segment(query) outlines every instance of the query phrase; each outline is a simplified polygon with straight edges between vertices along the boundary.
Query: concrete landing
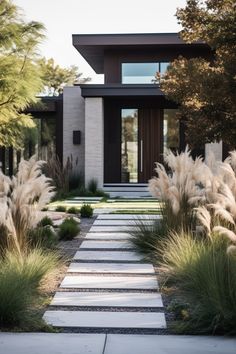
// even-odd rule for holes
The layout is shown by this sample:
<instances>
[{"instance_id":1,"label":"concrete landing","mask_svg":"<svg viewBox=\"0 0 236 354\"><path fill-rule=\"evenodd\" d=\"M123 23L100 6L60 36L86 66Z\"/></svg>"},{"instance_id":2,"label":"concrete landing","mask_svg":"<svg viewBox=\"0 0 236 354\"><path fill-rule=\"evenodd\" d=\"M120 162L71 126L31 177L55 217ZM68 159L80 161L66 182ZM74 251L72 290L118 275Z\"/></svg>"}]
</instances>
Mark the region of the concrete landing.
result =
<instances>
[{"instance_id":1,"label":"concrete landing","mask_svg":"<svg viewBox=\"0 0 236 354\"><path fill-rule=\"evenodd\" d=\"M95 334L45 333L0 333L0 354L92 354L235 354L236 342L236 338L231 338L203 336L145 335Z\"/></svg>"}]
</instances>

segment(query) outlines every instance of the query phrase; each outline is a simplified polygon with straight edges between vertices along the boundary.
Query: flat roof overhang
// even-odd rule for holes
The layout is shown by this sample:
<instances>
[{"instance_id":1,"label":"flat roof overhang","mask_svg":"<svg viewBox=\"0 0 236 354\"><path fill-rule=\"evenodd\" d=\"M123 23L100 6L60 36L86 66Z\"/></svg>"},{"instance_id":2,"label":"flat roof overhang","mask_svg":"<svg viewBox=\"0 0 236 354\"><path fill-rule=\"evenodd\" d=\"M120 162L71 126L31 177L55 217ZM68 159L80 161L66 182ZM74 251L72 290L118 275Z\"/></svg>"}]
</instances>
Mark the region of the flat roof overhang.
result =
<instances>
[{"instance_id":1,"label":"flat roof overhang","mask_svg":"<svg viewBox=\"0 0 236 354\"><path fill-rule=\"evenodd\" d=\"M72 37L73 45L95 71L96 73L100 74L104 73L104 54L106 50L132 50L150 50L157 49L157 47L169 47L178 46L179 48L188 47L196 48L201 47L209 47L202 42L197 42L192 44L188 44L181 39L179 33L142 33L140 34L73 34Z\"/></svg>"},{"instance_id":2,"label":"flat roof overhang","mask_svg":"<svg viewBox=\"0 0 236 354\"><path fill-rule=\"evenodd\" d=\"M143 96L141 97L148 96L164 96L164 95L159 86L160 85L154 84L99 84L80 84L82 97L138 97Z\"/></svg>"}]
</instances>

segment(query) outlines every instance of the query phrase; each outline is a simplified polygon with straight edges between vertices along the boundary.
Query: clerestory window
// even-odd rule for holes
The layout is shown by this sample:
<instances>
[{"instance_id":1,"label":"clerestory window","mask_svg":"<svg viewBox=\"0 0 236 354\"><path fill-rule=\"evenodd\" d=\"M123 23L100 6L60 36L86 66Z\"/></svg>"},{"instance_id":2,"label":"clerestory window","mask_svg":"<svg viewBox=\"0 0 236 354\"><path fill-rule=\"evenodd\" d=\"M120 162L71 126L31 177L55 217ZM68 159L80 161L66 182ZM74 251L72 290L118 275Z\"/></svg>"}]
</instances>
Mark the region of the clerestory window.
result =
<instances>
[{"instance_id":1,"label":"clerestory window","mask_svg":"<svg viewBox=\"0 0 236 354\"><path fill-rule=\"evenodd\" d=\"M122 84L150 84L155 82L155 76L157 72L159 72L161 76L162 75L166 72L169 65L169 62L152 62L148 63L122 63Z\"/></svg>"}]
</instances>

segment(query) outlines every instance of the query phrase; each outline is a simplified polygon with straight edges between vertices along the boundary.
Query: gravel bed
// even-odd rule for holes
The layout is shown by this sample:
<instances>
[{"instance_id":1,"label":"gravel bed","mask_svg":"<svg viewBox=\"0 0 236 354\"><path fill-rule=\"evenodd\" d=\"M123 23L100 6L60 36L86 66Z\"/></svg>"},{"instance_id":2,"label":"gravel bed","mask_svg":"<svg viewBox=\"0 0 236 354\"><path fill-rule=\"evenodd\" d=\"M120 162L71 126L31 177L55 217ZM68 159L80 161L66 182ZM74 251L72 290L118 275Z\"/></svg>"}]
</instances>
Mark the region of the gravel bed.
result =
<instances>
[{"instance_id":1,"label":"gravel bed","mask_svg":"<svg viewBox=\"0 0 236 354\"><path fill-rule=\"evenodd\" d=\"M67 328L56 327L60 329L60 332L65 333L96 333L117 334L129 334L158 335L168 335L169 333L170 332L166 329L150 329L122 328L105 328L75 327L65 327ZM132 353L130 354L134 354L136 353Z\"/></svg>"},{"instance_id":2,"label":"gravel bed","mask_svg":"<svg viewBox=\"0 0 236 354\"><path fill-rule=\"evenodd\" d=\"M123 307L117 306L119 307L112 306L114 307L104 306L50 306L49 305L48 310L55 311L63 310L64 311L87 311L108 312L146 312L163 313L163 307Z\"/></svg>"},{"instance_id":3,"label":"gravel bed","mask_svg":"<svg viewBox=\"0 0 236 354\"><path fill-rule=\"evenodd\" d=\"M129 292L134 293L155 293L158 291L155 289L129 289L123 288L125 289L117 288L110 289L106 288L60 288L56 291L61 292L113 292L117 293L120 292L125 293Z\"/></svg>"},{"instance_id":4,"label":"gravel bed","mask_svg":"<svg viewBox=\"0 0 236 354\"><path fill-rule=\"evenodd\" d=\"M73 259L73 263L89 263L87 262L92 263L108 263L115 264L113 263L125 264L129 263L130 264L145 264L148 262L142 261L135 261L125 260L127 261L119 260L113 260L115 261L111 260L81 260Z\"/></svg>"}]
</instances>

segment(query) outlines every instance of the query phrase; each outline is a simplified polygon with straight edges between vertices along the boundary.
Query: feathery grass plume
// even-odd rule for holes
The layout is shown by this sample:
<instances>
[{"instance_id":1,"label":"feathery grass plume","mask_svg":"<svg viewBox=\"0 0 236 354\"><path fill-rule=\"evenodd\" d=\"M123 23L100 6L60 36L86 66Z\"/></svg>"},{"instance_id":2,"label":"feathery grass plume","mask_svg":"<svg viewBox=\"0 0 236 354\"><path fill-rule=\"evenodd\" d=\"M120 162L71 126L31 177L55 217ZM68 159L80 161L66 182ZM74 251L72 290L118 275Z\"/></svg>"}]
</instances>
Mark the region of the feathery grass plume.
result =
<instances>
[{"instance_id":1,"label":"feathery grass plume","mask_svg":"<svg viewBox=\"0 0 236 354\"><path fill-rule=\"evenodd\" d=\"M212 176L209 180L209 184L205 186L206 201L207 201L204 208L198 207L196 212L198 219L207 231L208 235L212 237L216 234L226 236L231 243L236 243L236 169L236 152L232 151L227 159L223 162L215 161L211 164Z\"/></svg>"},{"instance_id":2,"label":"feathery grass plume","mask_svg":"<svg viewBox=\"0 0 236 354\"><path fill-rule=\"evenodd\" d=\"M190 151L187 147L185 151L175 155L170 149L164 156L164 161L170 171L169 174L163 165L159 163L156 164L156 172L159 177L153 177L149 182L149 189L152 195L160 199L163 203L162 214L168 226L170 222L170 229L177 230L183 229L187 230L194 227L195 219L194 211L193 207L205 201L205 192L203 187L211 170L204 164L201 157L199 157L194 160L190 155Z\"/></svg>"},{"instance_id":3,"label":"feathery grass plume","mask_svg":"<svg viewBox=\"0 0 236 354\"><path fill-rule=\"evenodd\" d=\"M0 179L0 189L1 193L0 200L0 224L5 233L1 237L5 236L5 240L0 240L0 245L7 244L9 249L14 249L20 252L27 247L27 235L28 231L35 227L44 215L41 212L42 208L50 201L54 194L54 188L52 187L51 180L43 175L42 172L43 161L37 161L35 157L31 157L29 161L22 160L19 165L17 174L11 178L4 176L1 172Z\"/></svg>"}]
</instances>

